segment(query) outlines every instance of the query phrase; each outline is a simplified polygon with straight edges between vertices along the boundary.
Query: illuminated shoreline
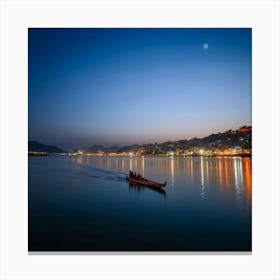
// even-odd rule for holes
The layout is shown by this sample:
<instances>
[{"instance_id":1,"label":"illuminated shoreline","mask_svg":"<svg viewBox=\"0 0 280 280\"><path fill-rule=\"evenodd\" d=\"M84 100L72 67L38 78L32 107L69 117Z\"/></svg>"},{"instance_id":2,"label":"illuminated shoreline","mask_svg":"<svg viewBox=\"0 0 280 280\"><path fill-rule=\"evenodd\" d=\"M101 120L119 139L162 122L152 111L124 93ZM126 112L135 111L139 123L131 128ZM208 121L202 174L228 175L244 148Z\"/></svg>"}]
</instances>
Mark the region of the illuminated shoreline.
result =
<instances>
[{"instance_id":1,"label":"illuminated shoreline","mask_svg":"<svg viewBox=\"0 0 280 280\"><path fill-rule=\"evenodd\" d=\"M94 154L82 153L84 154L78 153L56 153L36 152L28 152L28 156L73 156L94 157L153 157L180 158L203 157L252 157L252 153L229 154L225 153L217 154L203 154L205 155L199 154L186 155L182 154L175 155L159 154L104 154Z\"/></svg>"}]
</instances>

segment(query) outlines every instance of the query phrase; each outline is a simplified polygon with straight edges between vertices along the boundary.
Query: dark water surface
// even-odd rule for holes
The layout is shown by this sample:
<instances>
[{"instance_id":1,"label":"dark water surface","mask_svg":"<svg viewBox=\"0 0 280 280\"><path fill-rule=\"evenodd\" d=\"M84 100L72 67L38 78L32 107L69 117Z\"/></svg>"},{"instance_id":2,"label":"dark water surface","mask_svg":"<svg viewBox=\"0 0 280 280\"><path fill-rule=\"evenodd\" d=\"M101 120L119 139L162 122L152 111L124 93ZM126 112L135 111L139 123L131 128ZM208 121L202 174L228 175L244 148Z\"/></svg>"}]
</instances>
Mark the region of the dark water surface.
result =
<instances>
[{"instance_id":1,"label":"dark water surface","mask_svg":"<svg viewBox=\"0 0 280 280\"><path fill-rule=\"evenodd\" d=\"M206 157L179 158L141 157L71 157L47 156L45 157L29 157L29 233L29 251L251 251L251 200L252 194L251 171L251 158L229 157L214 158ZM167 181L167 187L161 192L149 188L132 185L125 180L125 175L131 169L139 172L147 178L162 182Z\"/></svg>"}]
</instances>

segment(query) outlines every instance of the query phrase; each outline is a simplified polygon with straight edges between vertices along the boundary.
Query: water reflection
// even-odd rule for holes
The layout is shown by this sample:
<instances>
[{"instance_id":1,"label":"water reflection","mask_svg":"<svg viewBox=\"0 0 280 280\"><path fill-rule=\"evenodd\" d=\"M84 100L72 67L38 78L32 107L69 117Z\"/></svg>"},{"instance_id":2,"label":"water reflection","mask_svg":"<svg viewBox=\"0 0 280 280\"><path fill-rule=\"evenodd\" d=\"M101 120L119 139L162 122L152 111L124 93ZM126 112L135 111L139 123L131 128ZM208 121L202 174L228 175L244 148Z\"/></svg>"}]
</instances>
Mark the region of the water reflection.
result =
<instances>
[{"instance_id":1,"label":"water reflection","mask_svg":"<svg viewBox=\"0 0 280 280\"><path fill-rule=\"evenodd\" d=\"M242 174L243 174L242 170L242 166L240 158L236 158L235 156L234 161L234 172L235 190L236 199L238 202L242 199L243 191L244 193L243 184L243 178Z\"/></svg>"},{"instance_id":2,"label":"water reflection","mask_svg":"<svg viewBox=\"0 0 280 280\"><path fill-rule=\"evenodd\" d=\"M141 163L142 175L144 178L145 174L145 158L143 155L141 158Z\"/></svg>"},{"instance_id":3,"label":"water reflection","mask_svg":"<svg viewBox=\"0 0 280 280\"><path fill-rule=\"evenodd\" d=\"M246 194L247 200L250 201L251 201L252 195L252 174L251 163L251 159L249 158L244 158L242 162L242 167L244 171L243 175L244 177L244 183Z\"/></svg>"},{"instance_id":4,"label":"water reflection","mask_svg":"<svg viewBox=\"0 0 280 280\"><path fill-rule=\"evenodd\" d=\"M171 172L170 171L171 177L171 187L174 188L174 158L173 155L170 159L170 170Z\"/></svg>"},{"instance_id":5,"label":"water reflection","mask_svg":"<svg viewBox=\"0 0 280 280\"><path fill-rule=\"evenodd\" d=\"M229 196L234 196L236 202L241 203L245 200L250 207L252 196L252 179L251 158L231 157L192 157L182 158L172 157L168 158L135 156L131 157L88 157L79 156L73 157L73 161L79 165L91 165L103 169L119 172L126 175L130 169L138 173L143 174L146 178L161 182L167 181L167 186L166 191L170 188L184 187L190 189L197 190L201 199L207 199L212 194L219 195L223 194Z\"/></svg>"},{"instance_id":6,"label":"water reflection","mask_svg":"<svg viewBox=\"0 0 280 280\"><path fill-rule=\"evenodd\" d=\"M40 251L180 251L252 251L251 224L252 175L251 158L231 157L143 157L139 156L129 157L84 156L68 157L51 156L49 157L30 157L28 171L29 215L28 220L29 250ZM124 178L130 169L139 173L144 173L145 177L160 182L167 181L167 186L161 190L131 184Z\"/></svg>"},{"instance_id":7,"label":"water reflection","mask_svg":"<svg viewBox=\"0 0 280 280\"><path fill-rule=\"evenodd\" d=\"M166 199L166 193L164 189L159 188L155 188L143 186L129 182L129 189L130 191L134 191L138 193L139 194L143 192L148 190L153 192L156 193L157 193L165 197Z\"/></svg>"},{"instance_id":8,"label":"water reflection","mask_svg":"<svg viewBox=\"0 0 280 280\"><path fill-rule=\"evenodd\" d=\"M132 163L132 156L130 156L129 161L129 169L132 170L133 170Z\"/></svg>"},{"instance_id":9,"label":"water reflection","mask_svg":"<svg viewBox=\"0 0 280 280\"><path fill-rule=\"evenodd\" d=\"M205 194L204 179L204 170L203 161L203 157L200 157L200 164L201 180L201 194L200 194L202 199L204 198Z\"/></svg>"}]
</instances>

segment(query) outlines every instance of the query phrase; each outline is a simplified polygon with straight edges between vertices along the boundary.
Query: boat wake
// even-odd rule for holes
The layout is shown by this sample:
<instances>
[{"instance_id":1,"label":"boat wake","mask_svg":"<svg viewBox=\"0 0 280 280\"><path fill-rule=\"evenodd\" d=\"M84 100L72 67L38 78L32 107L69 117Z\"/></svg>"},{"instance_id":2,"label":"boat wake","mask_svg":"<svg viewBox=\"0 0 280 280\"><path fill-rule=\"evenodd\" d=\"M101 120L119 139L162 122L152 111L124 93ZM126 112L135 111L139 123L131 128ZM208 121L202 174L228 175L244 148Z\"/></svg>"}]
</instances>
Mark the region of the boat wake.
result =
<instances>
[{"instance_id":1,"label":"boat wake","mask_svg":"<svg viewBox=\"0 0 280 280\"><path fill-rule=\"evenodd\" d=\"M88 176L92 178L97 179L109 181L119 181L117 182L125 181L125 173L124 173L117 171L103 169L83 164L79 164L80 169L79 167L78 173L84 176Z\"/></svg>"}]
</instances>

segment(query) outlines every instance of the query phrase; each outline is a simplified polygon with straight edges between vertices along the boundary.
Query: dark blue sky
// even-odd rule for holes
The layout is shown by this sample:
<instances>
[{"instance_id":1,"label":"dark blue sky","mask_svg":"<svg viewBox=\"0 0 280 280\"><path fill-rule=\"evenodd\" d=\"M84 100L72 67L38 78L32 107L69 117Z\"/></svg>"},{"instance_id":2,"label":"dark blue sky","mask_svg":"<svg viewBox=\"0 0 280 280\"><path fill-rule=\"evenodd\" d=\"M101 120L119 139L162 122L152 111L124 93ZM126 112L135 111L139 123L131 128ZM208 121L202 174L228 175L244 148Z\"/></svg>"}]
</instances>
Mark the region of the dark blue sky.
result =
<instances>
[{"instance_id":1,"label":"dark blue sky","mask_svg":"<svg viewBox=\"0 0 280 280\"><path fill-rule=\"evenodd\" d=\"M243 125L251 125L251 63L251 29L124 29L33 29L29 29L28 48L29 140L35 140L48 144L53 144L69 149L96 144L110 145L155 142L205 136L211 133L236 128Z\"/></svg>"}]
</instances>

